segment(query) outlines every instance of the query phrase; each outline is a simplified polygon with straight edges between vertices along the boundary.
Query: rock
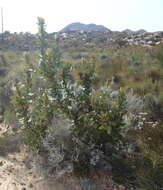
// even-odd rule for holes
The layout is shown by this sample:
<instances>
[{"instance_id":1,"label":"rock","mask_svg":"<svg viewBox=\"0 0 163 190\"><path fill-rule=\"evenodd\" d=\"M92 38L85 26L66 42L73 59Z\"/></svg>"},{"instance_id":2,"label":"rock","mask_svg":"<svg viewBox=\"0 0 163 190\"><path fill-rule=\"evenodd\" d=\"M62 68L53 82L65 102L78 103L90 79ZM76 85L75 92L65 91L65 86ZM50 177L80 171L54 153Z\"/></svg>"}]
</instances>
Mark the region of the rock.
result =
<instances>
[{"instance_id":1,"label":"rock","mask_svg":"<svg viewBox=\"0 0 163 190\"><path fill-rule=\"evenodd\" d=\"M117 190L125 190L126 189L125 186L121 185L118 185L118 186Z\"/></svg>"}]
</instances>

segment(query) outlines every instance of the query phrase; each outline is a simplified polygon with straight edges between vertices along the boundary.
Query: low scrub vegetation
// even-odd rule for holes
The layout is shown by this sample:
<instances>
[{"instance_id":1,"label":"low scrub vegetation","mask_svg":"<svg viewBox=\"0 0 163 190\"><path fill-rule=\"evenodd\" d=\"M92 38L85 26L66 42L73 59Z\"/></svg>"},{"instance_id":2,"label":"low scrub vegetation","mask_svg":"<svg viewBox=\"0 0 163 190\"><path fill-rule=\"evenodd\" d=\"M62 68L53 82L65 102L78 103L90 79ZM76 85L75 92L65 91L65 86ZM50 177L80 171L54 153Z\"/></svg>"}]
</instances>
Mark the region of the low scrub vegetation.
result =
<instances>
[{"instance_id":1,"label":"low scrub vegetation","mask_svg":"<svg viewBox=\"0 0 163 190\"><path fill-rule=\"evenodd\" d=\"M16 115L20 128L21 132L25 138L25 142L36 157L38 166L45 175L50 175L60 177L71 175L80 179L93 179L96 175L100 180L111 176L116 183L125 185L129 189L135 188L149 190L161 190L163 187L163 121L162 117L163 109L163 103L162 86L163 82L162 57L161 46L150 49L135 46L117 47L103 50L97 48L92 50L78 47L79 53L71 47L68 52L62 54L57 39L54 47L50 47L46 37L45 24L44 19L39 18L38 23L39 31L38 36L39 42L39 55L36 55L38 52L19 54L15 58L21 57L21 65L17 72L9 71L10 66L5 66L5 72L7 72L5 79L15 79L14 87L8 81L4 83L9 85L9 91L6 101L8 106L2 111L3 119L10 124L16 122L14 119ZM13 59L13 54L7 51L5 56L9 60ZM11 105L9 101L11 95ZM2 95L6 92L0 92Z\"/></svg>"}]
</instances>

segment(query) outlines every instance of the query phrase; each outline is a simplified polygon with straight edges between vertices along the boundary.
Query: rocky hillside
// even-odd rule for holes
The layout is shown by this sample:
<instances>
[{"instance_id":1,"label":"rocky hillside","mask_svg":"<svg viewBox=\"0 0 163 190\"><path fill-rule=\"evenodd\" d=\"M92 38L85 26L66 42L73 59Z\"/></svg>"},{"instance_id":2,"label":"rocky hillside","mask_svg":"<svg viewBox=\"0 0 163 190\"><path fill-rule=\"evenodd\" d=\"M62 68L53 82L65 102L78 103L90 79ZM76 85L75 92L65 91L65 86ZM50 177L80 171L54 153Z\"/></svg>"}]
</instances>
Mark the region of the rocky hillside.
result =
<instances>
[{"instance_id":1,"label":"rocky hillside","mask_svg":"<svg viewBox=\"0 0 163 190\"><path fill-rule=\"evenodd\" d=\"M5 31L3 35L3 41L2 38L2 34L0 34L0 49L9 49L15 51L19 50L24 51L32 51L37 48L37 40L36 35L26 32L27 33L20 32L22 33L10 33L9 31Z\"/></svg>"},{"instance_id":2,"label":"rocky hillside","mask_svg":"<svg viewBox=\"0 0 163 190\"><path fill-rule=\"evenodd\" d=\"M58 35L61 48L63 47L65 49L73 47L94 47L98 46L103 47L120 46L121 47L129 45L138 45L147 47L151 47L159 44L163 42L163 31L157 32L147 32L144 30L132 31L128 29L122 32L116 31L111 31L103 26L99 25L89 24L91 25L86 25L79 23L74 23L69 25L59 32ZM0 50L7 49L14 51L33 51L38 49L37 36L36 34L24 33L15 33L5 32L3 35L3 41L0 33ZM47 40L50 46L54 46L56 33L47 33Z\"/></svg>"}]
</instances>

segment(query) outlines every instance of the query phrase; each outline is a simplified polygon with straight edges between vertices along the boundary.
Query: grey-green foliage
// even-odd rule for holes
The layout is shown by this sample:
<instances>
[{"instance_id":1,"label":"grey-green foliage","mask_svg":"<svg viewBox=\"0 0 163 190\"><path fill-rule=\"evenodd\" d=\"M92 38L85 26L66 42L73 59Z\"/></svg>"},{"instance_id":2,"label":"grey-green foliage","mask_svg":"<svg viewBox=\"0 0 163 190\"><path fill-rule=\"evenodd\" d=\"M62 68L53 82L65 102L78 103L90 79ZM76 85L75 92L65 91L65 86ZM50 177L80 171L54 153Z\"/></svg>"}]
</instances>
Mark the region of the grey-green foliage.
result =
<instances>
[{"instance_id":1,"label":"grey-green foliage","mask_svg":"<svg viewBox=\"0 0 163 190\"><path fill-rule=\"evenodd\" d=\"M96 92L93 88L93 84L95 76L93 65L84 63L85 69L78 73L79 77L79 81L75 81L71 73L72 69L72 66L61 61L61 56L58 48L56 47L53 49L47 48L46 41L45 23L43 19L39 17L39 27L40 55L38 69L33 69L31 65L28 66L25 76L24 81L17 81L16 86L16 90L12 99L12 103L14 104L17 116L22 125L25 133L27 143L31 149L40 152L44 151L46 147L42 140L47 138L47 131L52 123L52 121L54 114L65 117L72 122L70 129L73 141L72 142L71 150L66 152L67 157L73 156L74 161L73 164L73 169L77 175L88 175L90 162L92 163L90 147L94 146L97 151L95 152L101 152L105 155L106 154L105 145L108 143L112 144L112 151L116 154L118 153L117 148L123 141L121 133L121 128L125 125L123 117L126 113L126 104L124 91L121 89L117 91L117 96L112 98L107 92L107 90L101 89ZM35 88L33 86L33 80L35 74L38 74L38 80L45 84ZM58 151L57 142L53 142L53 146L57 146L50 153Z\"/></svg>"},{"instance_id":2,"label":"grey-green foliage","mask_svg":"<svg viewBox=\"0 0 163 190\"><path fill-rule=\"evenodd\" d=\"M131 90L127 93L126 94L127 110L132 113L135 113L141 111L142 109L143 111L144 105L143 99L139 96L138 96L132 92L134 91L132 90Z\"/></svg>"}]
</instances>

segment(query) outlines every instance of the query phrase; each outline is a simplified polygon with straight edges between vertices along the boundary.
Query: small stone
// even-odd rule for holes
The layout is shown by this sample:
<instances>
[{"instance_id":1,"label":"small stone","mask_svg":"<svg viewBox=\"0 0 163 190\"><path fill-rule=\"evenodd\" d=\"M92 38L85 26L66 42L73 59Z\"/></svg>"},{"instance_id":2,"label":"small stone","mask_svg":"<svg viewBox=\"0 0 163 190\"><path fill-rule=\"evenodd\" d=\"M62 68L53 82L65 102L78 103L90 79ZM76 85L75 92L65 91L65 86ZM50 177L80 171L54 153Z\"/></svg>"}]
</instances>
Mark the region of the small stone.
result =
<instances>
[{"instance_id":1,"label":"small stone","mask_svg":"<svg viewBox=\"0 0 163 190\"><path fill-rule=\"evenodd\" d=\"M118 185L118 190L125 190L126 189L125 186L121 185Z\"/></svg>"},{"instance_id":2,"label":"small stone","mask_svg":"<svg viewBox=\"0 0 163 190\"><path fill-rule=\"evenodd\" d=\"M20 190L26 190L26 188L24 187Z\"/></svg>"},{"instance_id":3,"label":"small stone","mask_svg":"<svg viewBox=\"0 0 163 190\"><path fill-rule=\"evenodd\" d=\"M0 163L0 166L4 166L2 165L4 164L2 160Z\"/></svg>"}]
</instances>

